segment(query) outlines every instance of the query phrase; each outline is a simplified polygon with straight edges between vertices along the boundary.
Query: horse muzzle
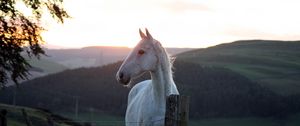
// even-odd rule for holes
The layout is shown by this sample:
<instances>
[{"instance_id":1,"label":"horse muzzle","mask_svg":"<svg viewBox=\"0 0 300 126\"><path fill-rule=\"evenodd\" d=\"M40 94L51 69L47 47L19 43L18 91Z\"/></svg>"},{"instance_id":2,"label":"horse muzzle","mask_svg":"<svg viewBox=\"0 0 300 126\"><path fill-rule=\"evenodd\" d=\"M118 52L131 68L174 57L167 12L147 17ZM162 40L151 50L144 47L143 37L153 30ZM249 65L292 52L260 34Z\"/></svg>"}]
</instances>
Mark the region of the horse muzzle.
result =
<instances>
[{"instance_id":1,"label":"horse muzzle","mask_svg":"<svg viewBox=\"0 0 300 126\"><path fill-rule=\"evenodd\" d=\"M129 83L131 79L130 76L126 76L123 72L118 72L116 76L118 82L124 85L128 85L128 83Z\"/></svg>"}]
</instances>

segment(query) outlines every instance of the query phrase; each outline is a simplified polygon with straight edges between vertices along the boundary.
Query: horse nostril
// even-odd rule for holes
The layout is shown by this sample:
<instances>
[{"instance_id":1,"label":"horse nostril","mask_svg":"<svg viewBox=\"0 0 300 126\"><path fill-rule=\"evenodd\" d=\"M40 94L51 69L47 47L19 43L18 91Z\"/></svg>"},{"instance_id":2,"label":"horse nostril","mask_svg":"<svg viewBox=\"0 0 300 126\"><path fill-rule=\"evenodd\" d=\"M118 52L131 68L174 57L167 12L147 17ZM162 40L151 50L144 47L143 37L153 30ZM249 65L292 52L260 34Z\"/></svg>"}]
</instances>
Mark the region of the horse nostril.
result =
<instances>
[{"instance_id":1,"label":"horse nostril","mask_svg":"<svg viewBox=\"0 0 300 126\"><path fill-rule=\"evenodd\" d=\"M121 74L120 72L119 77L121 80L124 76L124 74L122 73Z\"/></svg>"}]
</instances>

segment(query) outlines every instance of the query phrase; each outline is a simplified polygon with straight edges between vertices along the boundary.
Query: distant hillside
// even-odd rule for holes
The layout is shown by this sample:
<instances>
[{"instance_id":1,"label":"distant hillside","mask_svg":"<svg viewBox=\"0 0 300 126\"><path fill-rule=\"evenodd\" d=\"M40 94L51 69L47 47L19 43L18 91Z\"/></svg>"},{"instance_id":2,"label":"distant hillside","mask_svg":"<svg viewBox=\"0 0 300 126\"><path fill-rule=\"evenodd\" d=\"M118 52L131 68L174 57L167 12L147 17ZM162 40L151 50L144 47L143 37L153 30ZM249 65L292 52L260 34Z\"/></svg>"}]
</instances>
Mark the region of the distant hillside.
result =
<instances>
[{"instance_id":1,"label":"distant hillside","mask_svg":"<svg viewBox=\"0 0 300 126\"><path fill-rule=\"evenodd\" d=\"M26 59L30 62L29 63L33 68L30 70L38 72L44 72L42 73L48 74L60 72L64 70L68 69L68 67L61 64L57 63L53 61L47 60L47 57L43 57L43 55L40 59L34 58L35 57L29 58Z\"/></svg>"},{"instance_id":2,"label":"distant hillside","mask_svg":"<svg viewBox=\"0 0 300 126\"><path fill-rule=\"evenodd\" d=\"M289 115L300 112L300 96L297 95L286 97L278 95L269 90L230 70L225 68L209 67L205 67L195 64L177 60L175 63L175 80L182 95L188 95L191 97L190 110L190 116L197 119L201 118L222 117L250 117L254 116L265 117L284 118ZM19 89L14 94L14 88L10 87L0 92L0 102L7 103L13 103L15 98L16 104L21 105L48 109L57 113L63 113L68 114L73 113L77 102L79 105L79 112L84 113L89 113L91 109L101 114L106 113L120 116L124 116L127 102L127 97L129 89L124 87L116 82L115 75L120 64L120 62L108 65L102 67L90 68L83 68L63 71L63 72L35 79L21 84ZM143 79L148 78L144 76Z\"/></svg>"},{"instance_id":3,"label":"distant hillside","mask_svg":"<svg viewBox=\"0 0 300 126\"><path fill-rule=\"evenodd\" d=\"M35 57L33 57L29 58L28 55L25 54L24 56L25 58L29 63L32 67L29 71L29 75L27 79L21 80L23 79L19 79L19 82L23 82L26 81L39 77L54 73L57 73L65 70L68 69L67 67L58 63L48 60L43 56L40 57L40 59L38 59ZM9 79L6 85L6 86L10 86L16 84L13 81Z\"/></svg>"},{"instance_id":4,"label":"distant hillside","mask_svg":"<svg viewBox=\"0 0 300 126\"><path fill-rule=\"evenodd\" d=\"M299 60L298 42L248 41L240 41L236 42L179 54L174 65L175 69L174 78L179 90L181 94L190 96L190 115L191 119L218 118L244 117L255 118L266 117L279 125L283 125L288 122L290 117L300 112L300 95L297 88L299 77L297 73L299 69L297 64ZM110 114L124 117L129 89L124 87L116 82L115 75L121 63L120 62L98 67L91 67L68 70L58 73L38 78L21 84L19 89L15 90L13 86L0 91L0 102L4 103L43 108L65 115L74 115L76 108L79 107L79 113L83 115ZM284 93L280 92L275 88L280 85ZM273 79L278 83L273 83L265 78ZM136 82L147 78L146 74ZM299 120L297 115L294 120ZM280 79L285 83L280 83Z\"/></svg>"},{"instance_id":5,"label":"distant hillside","mask_svg":"<svg viewBox=\"0 0 300 126\"><path fill-rule=\"evenodd\" d=\"M47 59L63 65L67 66L72 69L74 68L85 67L92 67L99 66L115 62L119 60L122 60L130 50L129 48L123 47L104 47L98 46L100 47L87 47L79 49L57 49L45 50L48 56L50 57L46 57Z\"/></svg>"},{"instance_id":6,"label":"distant hillside","mask_svg":"<svg viewBox=\"0 0 300 126\"><path fill-rule=\"evenodd\" d=\"M46 59L63 65L68 67L72 69L74 68L87 67L95 67L104 65L116 62L124 59L131 50L130 48L124 47L119 47L99 46L95 46L91 47L87 47L79 49L54 49L46 50L47 55L49 55L49 57L45 57ZM168 52L173 55L184 52L185 51L192 50L189 48L167 48Z\"/></svg>"},{"instance_id":7,"label":"distant hillside","mask_svg":"<svg viewBox=\"0 0 300 126\"><path fill-rule=\"evenodd\" d=\"M300 93L300 41L278 41L256 40L251 40L247 41L239 41L231 43L218 45L216 46L203 49L199 49L186 52L178 55L177 58L185 61L195 63L206 66L214 66L227 68L231 70L241 74L252 80L272 89L273 90L281 94L291 94Z\"/></svg>"},{"instance_id":8,"label":"distant hillside","mask_svg":"<svg viewBox=\"0 0 300 126\"><path fill-rule=\"evenodd\" d=\"M105 65L119 61L124 59L130 51L132 49L125 47L119 47L99 46L95 46L91 47L87 47L79 49L45 49L46 53L46 56L42 56L38 59L34 57L30 58L25 54L24 56L32 66L32 67L29 72L30 74L28 77L29 81L30 80L37 77L44 76L50 74L60 72L69 69L73 69L83 67L95 67ZM184 52L185 51L192 50L189 48L167 48L168 52L173 55ZM12 80L8 80L7 86L14 85L14 83ZM26 79L24 80L18 80L21 82L27 81Z\"/></svg>"}]
</instances>

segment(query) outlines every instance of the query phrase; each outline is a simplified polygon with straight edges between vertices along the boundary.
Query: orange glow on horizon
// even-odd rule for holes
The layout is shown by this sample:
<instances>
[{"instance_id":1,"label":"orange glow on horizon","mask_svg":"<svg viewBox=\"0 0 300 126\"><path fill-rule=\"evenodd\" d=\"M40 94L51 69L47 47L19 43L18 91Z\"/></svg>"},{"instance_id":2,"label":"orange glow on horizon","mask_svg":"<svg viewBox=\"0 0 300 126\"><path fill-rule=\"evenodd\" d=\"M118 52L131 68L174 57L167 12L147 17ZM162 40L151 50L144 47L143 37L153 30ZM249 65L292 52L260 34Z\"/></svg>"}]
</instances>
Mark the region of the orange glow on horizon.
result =
<instances>
[{"instance_id":1,"label":"orange glow on horizon","mask_svg":"<svg viewBox=\"0 0 300 126\"><path fill-rule=\"evenodd\" d=\"M77 48L88 46L120 46L131 47L135 46L140 39L138 33L138 29L147 27L150 31L154 38L160 41L165 47L190 47L195 48L206 47L219 44L225 42L229 42L237 40L246 39L298 40L300 40L300 17L298 16L300 1L295 0L277 1L272 1L268 0L262 1L256 0L248 1L230 0L226 1L218 0L203 1L193 0L178 0L174 1L168 0L131 0L127 1L113 0L86 0L85 2L79 1L65 0L65 8L73 18L67 19L63 25L51 23L47 26L48 31L43 33L43 38L48 44L60 46L64 47Z\"/></svg>"}]
</instances>

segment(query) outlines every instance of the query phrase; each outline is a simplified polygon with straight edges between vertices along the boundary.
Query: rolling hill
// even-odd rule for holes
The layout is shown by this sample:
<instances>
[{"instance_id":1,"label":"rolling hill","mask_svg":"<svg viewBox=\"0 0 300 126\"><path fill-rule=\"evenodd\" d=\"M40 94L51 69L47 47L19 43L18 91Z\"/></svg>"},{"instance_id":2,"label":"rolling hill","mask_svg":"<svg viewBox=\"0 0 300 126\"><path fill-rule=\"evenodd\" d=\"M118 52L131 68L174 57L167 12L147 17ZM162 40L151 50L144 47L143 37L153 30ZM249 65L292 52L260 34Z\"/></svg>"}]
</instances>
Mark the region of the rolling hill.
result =
<instances>
[{"instance_id":1,"label":"rolling hill","mask_svg":"<svg viewBox=\"0 0 300 126\"><path fill-rule=\"evenodd\" d=\"M29 58L25 53L24 56L28 62L32 65L32 67L29 72L30 74L28 77L29 81L34 78L63 71L69 69L73 69L83 67L95 67L104 65L116 62L124 59L131 49L126 47L120 47L100 46L90 46L92 47L87 47L76 49L45 49L46 52L46 56L42 56L38 59L34 57ZM191 50L190 48L167 48L168 52L173 55L186 51ZM15 85L12 80L8 80L7 86ZM24 80L18 80L21 82L27 81L26 79Z\"/></svg>"},{"instance_id":2,"label":"rolling hill","mask_svg":"<svg viewBox=\"0 0 300 126\"><path fill-rule=\"evenodd\" d=\"M278 93L287 95L300 93L300 41L279 41L257 40L250 40L246 41L239 41L231 43L218 45L216 46L203 49L199 49L190 51L177 55L177 58L185 61L199 64L205 66L211 66L222 67L227 68L233 71L245 76L253 81L260 83L263 86L267 87Z\"/></svg>"},{"instance_id":3,"label":"rolling hill","mask_svg":"<svg viewBox=\"0 0 300 126\"><path fill-rule=\"evenodd\" d=\"M29 73L30 73L27 79L21 80L23 79L18 79L19 82L22 82L30 80L38 77L45 76L49 74L57 73L65 70L69 68L63 65L49 60L44 57L42 57L39 59L38 59L34 57L29 58L27 55L24 55L25 58L32 67L32 68L29 69ZM10 78L5 85L8 86L14 85L15 84Z\"/></svg>"},{"instance_id":4,"label":"rolling hill","mask_svg":"<svg viewBox=\"0 0 300 126\"><path fill-rule=\"evenodd\" d=\"M90 47L86 47L78 49L49 49L45 50L48 56L49 57L45 57L47 60L58 63L62 65L66 66L71 69L83 67L95 67L104 65L116 62L124 59L130 51L132 49L125 47L120 47L100 46L92 46ZM168 52L173 55L186 51L191 50L190 48L167 48Z\"/></svg>"},{"instance_id":5,"label":"rolling hill","mask_svg":"<svg viewBox=\"0 0 300 126\"><path fill-rule=\"evenodd\" d=\"M177 55L177 58L174 64L175 70L174 79L181 94L190 96L190 115L191 119L239 118L247 117L248 118L267 118L279 125L288 123L291 117L299 119L296 115L300 113L300 94L297 93L296 85L300 83L295 83L299 77L297 73L299 71L297 63L299 63L299 42L264 41L260 40L258 41L240 41L208 48L191 51ZM121 62L97 67L91 67L66 70L62 72L38 78L25 82L17 89L10 87L0 91L0 102L10 104L15 103L18 105L48 109L54 112L67 116L73 115L77 105L80 114L87 115L90 113L101 115L106 114L117 116L124 116L127 102L127 97L129 89L123 87L115 81L115 75ZM284 82L293 82L281 84L284 93L275 90L277 85L266 79L283 79ZM136 82L149 78L149 75L145 75L136 81ZM276 78L279 76L283 78Z\"/></svg>"},{"instance_id":6,"label":"rolling hill","mask_svg":"<svg viewBox=\"0 0 300 126\"><path fill-rule=\"evenodd\" d=\"M190 63L179 60L177 60L174 65L176 69L174 76L175 81L181 94L191 96L190 111L191 118L231 117L246 117L250 116L269 117L274 117L278 118L285 117L291 114L300 112L300 96L296 95L290 96L281 96L257 84L237 73L225 68L209 67L203 67L197 64ZM21 84L19 89L14 94L15 89L11 87L5 89L0 92L0 102L9 104L14 102L18 105L48 109L54 112L67 115L74 112L74 108L79 100L80 104L79 112L84 113L88 113L91 107L100 114L110 114L122 116L125 112L127 101L127 97L129 89L122 86L115 81L115 74L121 62L117 63L95 68L84 68L69 70L35 79ZM141 80L147 78L146 74Z\"/></svg>"},{"instance_id":7,"label":"rolling hill","mask_svg":"<svg viewBox=\"0 0 300 126\"><path fill-rule=\"evenodd\" d=\"M45 126L49 125L48 119L52 119L54 125L57 126L81 126L81 124L72 122L72 120L65 118L59 116L52 113L51 112L39 109L35 109L26 107L16 106L4 104L0 104L0 107L1 113L4 109L7 113L7 125L10 126L27 126L24 115L23 115L22 111L24 110L27 115L27 117L30 122L33 126Z\"/></svg>"},{"instance_id":8,"label":"rolling hill","mask_svg":"<svg viewBox=\"0 0 300 126\"><path fill-rule=\"evenodd\" d=\"M69 67L63 65L47 59L46 57L42 57L39 59L33 57L31 58L25 58L27 59L29 63L32 67L31 71L40 72L45 74L45 75L49 74L56 73L63 71L70 68L67 68Z\"/></svg>"}]
</instances>

